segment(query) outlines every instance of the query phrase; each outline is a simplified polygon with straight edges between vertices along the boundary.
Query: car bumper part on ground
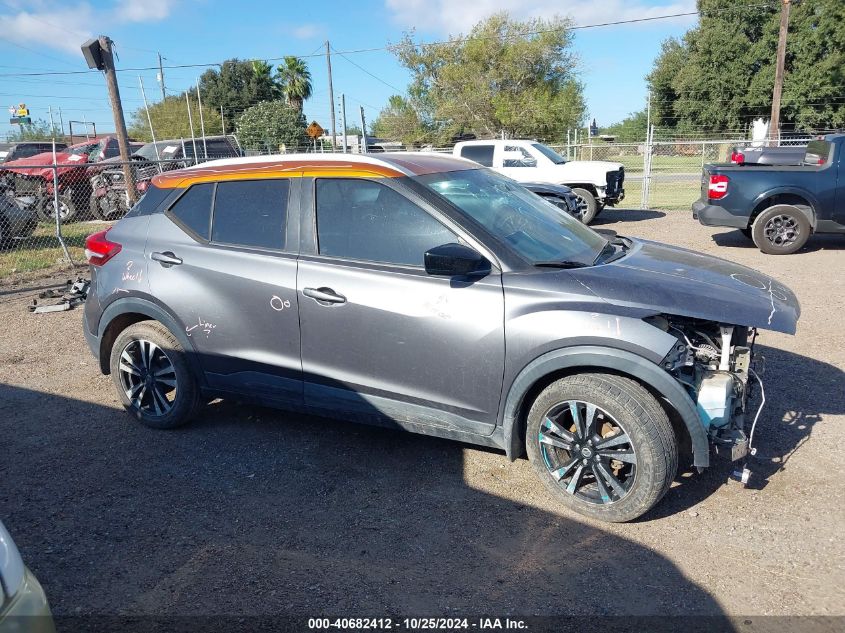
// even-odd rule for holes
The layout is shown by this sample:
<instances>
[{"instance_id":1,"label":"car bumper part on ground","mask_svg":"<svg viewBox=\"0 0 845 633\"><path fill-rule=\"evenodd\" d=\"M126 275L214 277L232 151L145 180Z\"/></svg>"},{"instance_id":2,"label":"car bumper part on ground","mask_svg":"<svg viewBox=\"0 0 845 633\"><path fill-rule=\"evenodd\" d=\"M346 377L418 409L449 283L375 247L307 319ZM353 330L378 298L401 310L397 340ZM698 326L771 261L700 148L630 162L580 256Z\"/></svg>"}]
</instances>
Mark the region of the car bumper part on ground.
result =
<instances>
[{"instance_id":1,"label":"car bumper part on ground","mask_svg":"<svg viewBox=\"0 0 845 633\"><path fill-rule=\"evenodd\" d=\"M746 216L736 216L726 209L722 207L708 204L705 200L699 199L692 206L693 219L698 220L703 226L721 226L744 229L748 227L749 218Z\"/></svg>"},{"instance_id":2,"label":"car bumper part on ground","mask_svg":"<svg viewBox=\"0 0 845 633\"><path fill-rule=\"evenodd\" d=\"M56 633L50 608L45 594L40 584L32 573L27 568L24 578L24 582L10 603L0 614L0 630L4 633Z\"/></svg>"}]
</instances>

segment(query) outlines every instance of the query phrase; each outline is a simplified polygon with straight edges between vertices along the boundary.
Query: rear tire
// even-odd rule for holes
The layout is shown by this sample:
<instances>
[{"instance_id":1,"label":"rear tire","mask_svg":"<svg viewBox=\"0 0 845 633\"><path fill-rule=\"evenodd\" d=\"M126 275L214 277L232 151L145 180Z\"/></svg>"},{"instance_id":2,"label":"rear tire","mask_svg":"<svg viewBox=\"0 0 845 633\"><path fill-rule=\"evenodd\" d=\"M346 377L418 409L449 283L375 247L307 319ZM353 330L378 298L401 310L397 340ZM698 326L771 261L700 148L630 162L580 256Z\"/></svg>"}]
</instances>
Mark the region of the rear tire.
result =
<instances>
[{"instance_id":1,"label":"rear tire","mask_svg":"<svg viewBox=\"0 0 845 633\"><path fill-rule=\"evenodd\" d=\"M806 244L811 232L810 222L804 212L796 206L784 204L780 204L767 208L757 216L751 228L752 238L755 244L763 253L777 255L791 254L799 250Z\"/></svg>"},{"instance_id":2,"label":"rear tire","mask_svg":"<svg viewBox=\"0 0 845 633\"><path fill-rule=\"evenodd\" d=\"M203 404L200 388L187 360L185 351L170 331L161 323L154 321L143 321L132 325L118 335L111 350L110 363L111 375L123 407L134 417L148 427L159 429L172 429L189 422L199 411Z\"/></svg>"},{"instance_id":3,"label":"rear tire","mask_svg":"<svg viewBox=\"0 0 845 633\"><path fill-rule=\"evenodd\" d=\"M567 376L556 381L543 390L533 404L528 414L526 438L527 453L536 473L555 497L571 510L602 521L621 522L633 520L651 509L667 492L677 472L678 458L677 442L669 419L657 400L639 384L629 379L609 374L589 373ZM572 412L573 402L579 417L577 424ZM584 426L591 418L593 427L585 430Z\"/></svg>"},{"instance_id":4,"label":"rear tire","mask_svg":"<svg viewBox=\"0 0 845 633\"><path fill-rule=\"evenodd\" d=\"M586 189L580 188L572 188L572 192L579 197L585 206L583 211L582 222L587 225L591 223L597 215L599 208L597 200L593 193Z\"/></svg>"}]
</instances>

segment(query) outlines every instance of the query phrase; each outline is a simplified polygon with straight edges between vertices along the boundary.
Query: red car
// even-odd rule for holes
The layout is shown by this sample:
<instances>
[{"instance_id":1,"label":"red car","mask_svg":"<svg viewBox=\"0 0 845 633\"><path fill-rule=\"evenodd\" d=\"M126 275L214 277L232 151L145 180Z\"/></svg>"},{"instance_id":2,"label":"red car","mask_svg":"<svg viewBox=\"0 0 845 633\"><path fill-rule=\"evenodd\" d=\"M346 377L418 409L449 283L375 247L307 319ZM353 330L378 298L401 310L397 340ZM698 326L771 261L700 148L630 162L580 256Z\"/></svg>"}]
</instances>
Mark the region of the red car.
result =
<instances>
[{"instance_id":1,"label":"red car","mask_svg":"<svg viewBox=\"0 0 845 633\"><path fill-rule=\"evenodd\" d=\"M91 190L88 165L119 156L118 139L112 135L76 144L56 153L56 160L59 191L59 217L64 222L72 220L80 211L88 209ZM42 220L55 220L53 152L45 152L30 157L2 164L2 174L16 197L32 196L36 198L38 213Z\"/></svg>"}]
</instances>

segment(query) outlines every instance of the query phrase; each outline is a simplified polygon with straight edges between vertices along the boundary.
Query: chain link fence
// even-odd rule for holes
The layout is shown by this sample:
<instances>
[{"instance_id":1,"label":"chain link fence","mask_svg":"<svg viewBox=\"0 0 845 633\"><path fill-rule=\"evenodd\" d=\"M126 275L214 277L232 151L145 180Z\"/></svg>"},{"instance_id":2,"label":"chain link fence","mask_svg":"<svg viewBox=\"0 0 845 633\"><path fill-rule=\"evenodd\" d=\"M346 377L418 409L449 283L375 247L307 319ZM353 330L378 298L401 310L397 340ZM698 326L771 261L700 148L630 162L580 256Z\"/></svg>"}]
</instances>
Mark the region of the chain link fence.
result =
<instances>
[{"instance_id":1,"label":"chain link fence","mask_svg":"<svg viewBox=\"0 0 845 633\"><path fill-rule=\"evenodd\" d=\"M689 210L692 204L700 195L702 169L706 163L728 163L734 148L748 146L751 142L746 138L711 140L666 140L638 143L607 143L601 142L552 146L556 151L569 160L596 160L618 162L625 166L625 200L620 206L630 208L672 210ZM806 145L811 138L794 138L789 140L789 145Z\"/></svg>"}]
</instances>

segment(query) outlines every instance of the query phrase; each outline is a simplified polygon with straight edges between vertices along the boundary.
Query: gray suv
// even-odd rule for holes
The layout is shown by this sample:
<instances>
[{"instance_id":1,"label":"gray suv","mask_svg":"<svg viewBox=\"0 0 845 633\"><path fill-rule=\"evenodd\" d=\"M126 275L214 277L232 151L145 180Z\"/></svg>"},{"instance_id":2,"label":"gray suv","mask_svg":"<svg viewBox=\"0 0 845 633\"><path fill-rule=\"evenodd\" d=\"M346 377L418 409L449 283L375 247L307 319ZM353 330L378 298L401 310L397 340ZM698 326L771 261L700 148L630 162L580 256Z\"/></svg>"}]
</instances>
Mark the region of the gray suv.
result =
<instances>
[{"instance_id":1,"label":"gray suv","mask_svg":"<svg viewBox=\"0 0 845 633\"><path fill-rule=\"evenodd\" d=\"M93 281L85 309L84 332L103 373L111 374L123 405L140 423L165 430L198 417L209 398L220 397L408 430L502 449L511 460L526 454L542 481L563 504L585 515L612 522L635 519L657 503L672 483L680 460L699 469L709 466L711 445L717 443L743 464L759 411L748 402L755 379L753 353L758 328L794 333L800 310L793 292L766 276L733 263L678 248L625 237L606 239L509 179L468 160L432 154L381 153L377 156L301 155L235 158L156 175L142 200L110 230L91 235L85 243Z\"/></svg>"}]
</instances>

